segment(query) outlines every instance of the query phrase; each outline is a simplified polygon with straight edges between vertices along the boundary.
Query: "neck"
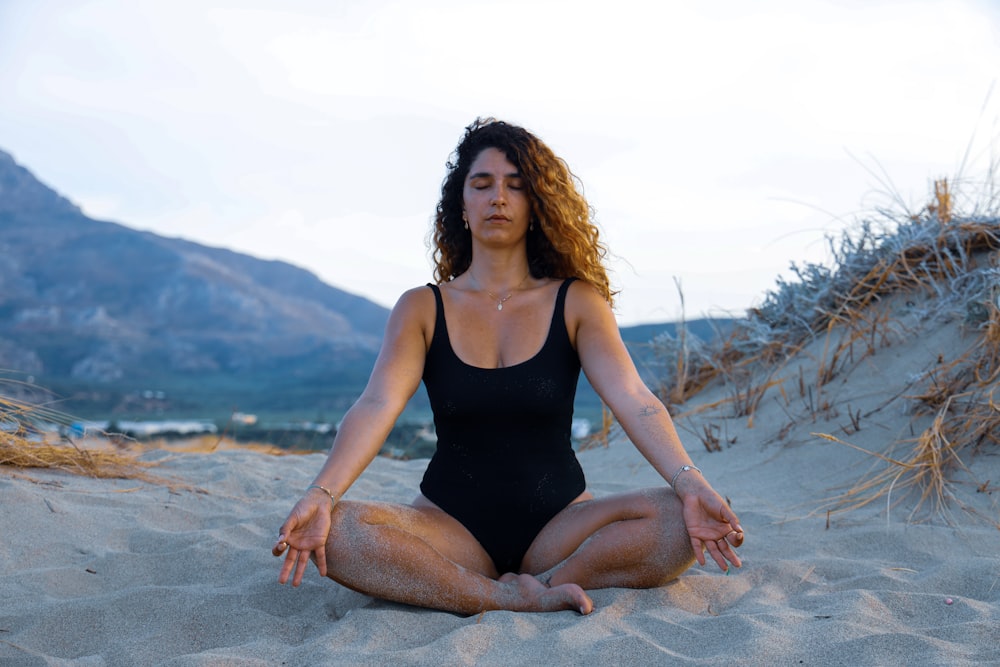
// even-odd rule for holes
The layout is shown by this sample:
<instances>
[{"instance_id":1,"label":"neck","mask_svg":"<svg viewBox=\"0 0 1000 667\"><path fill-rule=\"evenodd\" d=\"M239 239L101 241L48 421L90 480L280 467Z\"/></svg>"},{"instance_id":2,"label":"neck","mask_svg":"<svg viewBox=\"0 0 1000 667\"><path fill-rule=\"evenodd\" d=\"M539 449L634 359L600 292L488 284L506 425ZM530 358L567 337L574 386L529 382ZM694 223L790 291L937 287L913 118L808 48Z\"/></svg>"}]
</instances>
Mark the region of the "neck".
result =
<instances>
[{"instance_id":1,"label":"neck","mask_svg":"<svg viewBox=\"0 0 1000 667\"><path fill-rule=\"evenodd\" d=\"M470 266L468 272L474 287L491 293L505 295L524 286L530 276L530 270L526 265L515 269L507 269L500 271L491 271L478 266L474 267Z\"/></svg>"},{"instance_id":2,"label":"neck","mask_svg":"<svg viewBox=\"0 0 1000 667\"><path fill-rule=\"evenodd\" d=\"M480 252L474 252L468 272L476 288L490 290L494 292L509 291L523 285L530 277L529 266L525 249L490 249L492 252L479 248Z\"/></svg>"}]
</instances>

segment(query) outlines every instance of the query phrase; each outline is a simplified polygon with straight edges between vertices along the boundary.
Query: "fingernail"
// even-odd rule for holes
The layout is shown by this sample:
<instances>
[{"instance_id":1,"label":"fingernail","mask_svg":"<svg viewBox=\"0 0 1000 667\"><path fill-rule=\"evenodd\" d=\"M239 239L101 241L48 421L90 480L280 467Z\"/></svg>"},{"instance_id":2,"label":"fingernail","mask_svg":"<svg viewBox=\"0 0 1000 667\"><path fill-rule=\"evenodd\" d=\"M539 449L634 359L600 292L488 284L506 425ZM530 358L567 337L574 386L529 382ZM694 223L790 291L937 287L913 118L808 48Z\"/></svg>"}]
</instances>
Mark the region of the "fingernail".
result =
<instances>
[{"instance_id":1,"label":"fingernail","mask_svg":"<svg viewBox=\"0 0 1000 667\"><path fill-rule=\"evenodd\" d=\"M737 531L738 532L742 534L744 531L744 530L740 524L737 524L735 527Z\"/></svg>"}]
</instances>

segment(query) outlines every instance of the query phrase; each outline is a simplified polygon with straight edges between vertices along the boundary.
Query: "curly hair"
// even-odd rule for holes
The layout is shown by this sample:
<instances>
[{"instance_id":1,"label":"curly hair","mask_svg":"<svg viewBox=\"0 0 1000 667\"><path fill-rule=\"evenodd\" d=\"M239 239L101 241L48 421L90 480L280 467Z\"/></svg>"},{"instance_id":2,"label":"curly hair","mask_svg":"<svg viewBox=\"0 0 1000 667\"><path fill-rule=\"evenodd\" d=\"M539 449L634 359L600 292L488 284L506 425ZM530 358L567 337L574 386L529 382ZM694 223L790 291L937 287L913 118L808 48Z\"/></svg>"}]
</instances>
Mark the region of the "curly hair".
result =
<instances>
[{"instance_id":1,"label":"curly hair","mask_svg":"<svg viewBox=\"0 0 1000 667\"><path fill-rule=\"evenodd\" d=\"M453 279L468 270L472 259L472 241L462 218L464 182L473 162L484 149L493 148L500 150L525 181L531 208L531 220L534 224L527 237L527 250L530 274L536 278L579 278L591 284L613 305L614 296L603 261L608 251L599 238L598 228L591 222L592 210L578 188L578 180L571 172L566 163L538 138L523 128L491 118L479 118L465 129L465 135L446 164L448 171L442 185L441 198L437 206L432 234L434 277L439 284Z\"/></svg>"}]
</instances>

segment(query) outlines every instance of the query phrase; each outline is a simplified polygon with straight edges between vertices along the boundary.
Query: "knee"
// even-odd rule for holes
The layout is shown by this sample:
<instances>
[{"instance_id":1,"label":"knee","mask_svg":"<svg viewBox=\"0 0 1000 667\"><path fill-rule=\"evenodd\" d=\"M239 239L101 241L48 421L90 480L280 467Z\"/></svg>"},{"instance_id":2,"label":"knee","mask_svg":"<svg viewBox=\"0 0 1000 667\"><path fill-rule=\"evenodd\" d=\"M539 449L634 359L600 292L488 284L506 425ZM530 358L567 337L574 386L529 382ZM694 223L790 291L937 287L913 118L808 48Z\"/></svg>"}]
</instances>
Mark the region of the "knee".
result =
<instances>
[{"instance_id":1,"label":"knee","mask_svg":"<svg viewBox=\"0 0 1000 667\"><path fill-rule=\"evenodd\" d=\"M683 519L683 503L670 487L657 487L640 491L640 495L644 514L656 520L656 525L662 526L674 533L678 527L686 532Z\"/></svg>"},{"instance_id":2,"label":"knee","mask_svg":"<svg viewBox=\"0 0 1000 667\"><path fill-rule=\"evenodd\" d=\"M384 522L384 511L375 503L352 501L341 501L336 504L331 513L331 524L325 547L325 558L327 565L327 576L342 584L350 580L352 571L356 571L358 564L358 554L362 552L365 545L370 536L372 526Z\"/></svg>"},{"instance_id":3,"label":"knee","mask_svg":"<svg viewBox=\"0 0 1000 667\"><path fill-rule=\"evenodd\" d=\"M655 551L657 555L660 585L675 579L695 562L695 556L683 517L683 504L677 495L669 488L648 489L644 494L648 512L653 519L651 523L657 544Z\"/></svg>"},{"instance_id":4,"label":"knee","mask_svg":"<svg viewBox=\"0 0 1000 667\"><path fill-rule=\"evenodd\" d=\"M327 560L330 561L350 551L352 547L351 541L358 533L359 526L370 521L368 517L370 511L366 504L352 501L339 501L331 512L331 524L326 545Z\"/></svg>"}]
</instances>

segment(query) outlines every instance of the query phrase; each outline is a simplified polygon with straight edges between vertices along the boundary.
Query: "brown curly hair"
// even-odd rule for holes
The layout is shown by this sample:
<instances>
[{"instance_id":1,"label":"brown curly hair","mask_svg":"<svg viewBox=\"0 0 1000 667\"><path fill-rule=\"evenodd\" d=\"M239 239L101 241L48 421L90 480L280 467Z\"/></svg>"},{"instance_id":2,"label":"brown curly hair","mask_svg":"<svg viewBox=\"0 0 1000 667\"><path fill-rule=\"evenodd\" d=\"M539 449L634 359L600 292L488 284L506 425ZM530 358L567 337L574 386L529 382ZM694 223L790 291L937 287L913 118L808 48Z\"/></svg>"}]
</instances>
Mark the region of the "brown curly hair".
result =
<instances>
[{"instance_id":1,"label":"brown curly hair","mask_svg":"<svg viewBox=\"0 0 1000 667\"><path fill-rule=\"evenodd\" d=\"M527 250L530 274L536 278L579 278L591 284L613 305L614 296L603 261L608 251L599 238L598 228L591 222L592 211L577 186L579 182L563 160L535 136L523 128L491 118L479 118L465 129L465 135L446 165L448 171L442 185L441 198L437 206L432 236L435 281L445 283L469 269L472 258L471 236L465 228L462 215L464 182L473 162L484 149L493 148L502 151L510 163L516 166L526 185L531 207L531 220L534 224L527 237Z\"/></svg>"}]
</instances>

